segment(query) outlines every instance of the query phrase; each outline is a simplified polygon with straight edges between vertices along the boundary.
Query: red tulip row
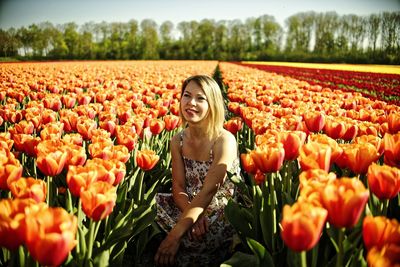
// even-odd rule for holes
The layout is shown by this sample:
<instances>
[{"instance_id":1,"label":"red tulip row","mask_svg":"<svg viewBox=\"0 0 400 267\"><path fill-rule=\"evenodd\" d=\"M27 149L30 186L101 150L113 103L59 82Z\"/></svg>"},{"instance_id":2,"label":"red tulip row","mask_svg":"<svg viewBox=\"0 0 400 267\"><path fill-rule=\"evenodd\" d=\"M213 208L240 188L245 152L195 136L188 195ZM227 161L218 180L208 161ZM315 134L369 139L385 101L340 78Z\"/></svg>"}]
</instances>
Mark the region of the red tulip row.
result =
<instances>
[{"instance_id":1,"label":"red tulip row","mask_svg":"<svg viewBox=\"0 0 400 267\"><path fill-rule=\"evenodd\" d=\"M228 107L235 117L225 124L228 129L239 137L242 133L242 120L254 136L254 143L244 143L241 156L242 166L254 184L248 191L253 192L262 191L261 199L258 194L252 195L254 206L261 205L259 210L252 209L253 218L268 218L269 222L261 221L261 234L256 241L264 245L271 255L278 255L284 251L277 239L281 238L288 248L304 255L306 251L313 249L323 236L338 231L332 238L337 252L336 266L344 266L354 259L345 256L343 244L345 239L355 249L366 249L365 255L369 266L391 266L400 260L396 253L400 251L400 225L398 220L390 220L384 216L397 216L388 212L388 207L398 207L400 187L400 107L383 102L366 98L357 93L344 92L310 84L306 82L251 68L221 62L220 68L224 82L227 88ZM355 235L360 227L364 240L364 247L360 248L350 237ZM245 239L257 237L258 232L254 232L251 236L242 237ZM239 224L235 224L241 234L245 233ZM258 225L252 219L244 224ZM303 264L307 259L302 255ZM324 261L317 256L316 261ZM265 211L271 212L265 216ZM279 222L281 231L277 226Z\"/></svg>"},{"instance_id":2,"label":"red tulip row","mask_svg":"<svg viewBox=\"0 0 400 267\"><path fill-rule=\"evenodd\" d=\"M350 92L360 92L365 96L374 99L383 100L398 105L400 104L400 74L390 74L366 72L337 70L319 69L297 67L269 65L247 64L242 64L240 65L251 67L270 72L274 72L282 75L289 76L293 78L305 81L312 85L319 85L323 87L327 87L333 89L338 89Z\"/></svg>"}]
</instances>

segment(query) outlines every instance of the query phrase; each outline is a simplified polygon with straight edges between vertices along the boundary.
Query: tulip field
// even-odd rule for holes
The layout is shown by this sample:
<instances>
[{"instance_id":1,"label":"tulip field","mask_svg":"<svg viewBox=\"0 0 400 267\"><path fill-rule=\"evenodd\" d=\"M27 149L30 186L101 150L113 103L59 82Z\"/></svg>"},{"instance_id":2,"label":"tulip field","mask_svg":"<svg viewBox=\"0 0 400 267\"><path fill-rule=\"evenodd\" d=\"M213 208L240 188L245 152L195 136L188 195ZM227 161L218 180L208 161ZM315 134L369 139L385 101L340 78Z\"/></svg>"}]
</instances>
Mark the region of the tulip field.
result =
<instances>
[{"instance_id":1,"label":"tulip field","mask_svg":"<svg viewBox=\"0 0 400 267\"><path fill-rule=\"evenodd\" d=\"M183 128L179 115L179 101L183 79L195 74L207 74L214 77L221 86L227 107L225 128L236 135L243 177L227 176L237 185L238 197L229 201L224 213L237 232L237 241L225 266L400 266L400 74L338 70L306 69L258 64L204 61L77 61L38 63L0 63L0 235L0 266L142 266L142 257L151 239L160 232L155 223L155 193L171 191L171 157L169 151L169 139Z\"/></svg>"}]
</instances>

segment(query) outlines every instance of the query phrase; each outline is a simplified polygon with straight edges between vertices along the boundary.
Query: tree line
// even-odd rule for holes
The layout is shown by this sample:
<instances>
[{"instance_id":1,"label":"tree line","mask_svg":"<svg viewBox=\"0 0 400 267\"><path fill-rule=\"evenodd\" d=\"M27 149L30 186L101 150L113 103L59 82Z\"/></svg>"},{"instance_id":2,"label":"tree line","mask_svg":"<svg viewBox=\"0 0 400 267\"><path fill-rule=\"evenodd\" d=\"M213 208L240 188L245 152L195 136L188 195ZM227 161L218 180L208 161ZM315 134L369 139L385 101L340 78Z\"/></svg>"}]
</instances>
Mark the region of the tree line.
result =
<instances>
[{"instance_id":1,"label":"tree line","mask_svg":"<svg viewBox=\"0 0 400 267\"><path fill-rule=\"evenodd\" d=\"M271 15L265 15L255 18L249 18L244 21L238 20L226 20L218 21L207 19L199 21L182 21L175 26L171 21L166 21L159 25L152 19L146 19L139 22L133 19L126 23L116 22L88 22L80 26L73 22L54 26L50 21L19 28L0 29L0 56L26 60L96 60L113 59L118 60L137 59L191 59L235 61L244 60L268 60L320 62L368 63L400 64L400 12L386 12L364 16L351 14L339 15L335 12L318 13L311 11L294 14L287 18L283 28Z\"/></svg>"}]
</instances>

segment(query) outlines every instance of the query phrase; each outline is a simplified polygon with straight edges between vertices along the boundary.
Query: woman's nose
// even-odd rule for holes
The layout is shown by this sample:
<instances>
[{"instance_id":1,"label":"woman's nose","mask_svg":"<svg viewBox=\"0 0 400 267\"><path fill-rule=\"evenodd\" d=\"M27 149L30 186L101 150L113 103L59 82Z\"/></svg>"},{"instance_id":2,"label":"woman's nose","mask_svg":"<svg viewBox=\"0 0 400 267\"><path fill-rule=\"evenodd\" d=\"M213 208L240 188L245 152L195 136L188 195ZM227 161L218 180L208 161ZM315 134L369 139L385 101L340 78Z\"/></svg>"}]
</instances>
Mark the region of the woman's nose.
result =
<instances>
[{"instance_id":1,"label":"woman's nose","mask_svg":"<svg viewBox=\"0 0 400 267\"><path fill-rule=\"evenodd\" d=\"M196 99L194 98L190 98L189 102L191 105L195 105L196 103Z\"/></svg>"}]
</instances>

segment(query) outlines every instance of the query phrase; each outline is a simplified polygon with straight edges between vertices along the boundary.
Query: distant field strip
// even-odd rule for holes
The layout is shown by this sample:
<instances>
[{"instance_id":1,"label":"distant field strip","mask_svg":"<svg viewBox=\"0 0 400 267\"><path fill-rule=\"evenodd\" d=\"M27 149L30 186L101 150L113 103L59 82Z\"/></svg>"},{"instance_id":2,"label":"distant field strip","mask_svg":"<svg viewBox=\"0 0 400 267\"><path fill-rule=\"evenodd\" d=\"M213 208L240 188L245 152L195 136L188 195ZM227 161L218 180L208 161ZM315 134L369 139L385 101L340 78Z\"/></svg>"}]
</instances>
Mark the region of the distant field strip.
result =
<instances>
[{"instance_id":1,"label":"distant field strip","mask_svg":"<svg viewBox=\"0 0 400 267\"><path fill-rule=\"evenodd\" d=\"M379 73L394 74L400 74L400 66L388 65L373 65L351 64L339 64L317 63L308 63L286 62L274 62L252 61L242 61L243 64L254 64L263 65L286 66L292 67L309 68L321 69L338 70L351 71L368 72Z\"/></svg>"}]
</instances>

